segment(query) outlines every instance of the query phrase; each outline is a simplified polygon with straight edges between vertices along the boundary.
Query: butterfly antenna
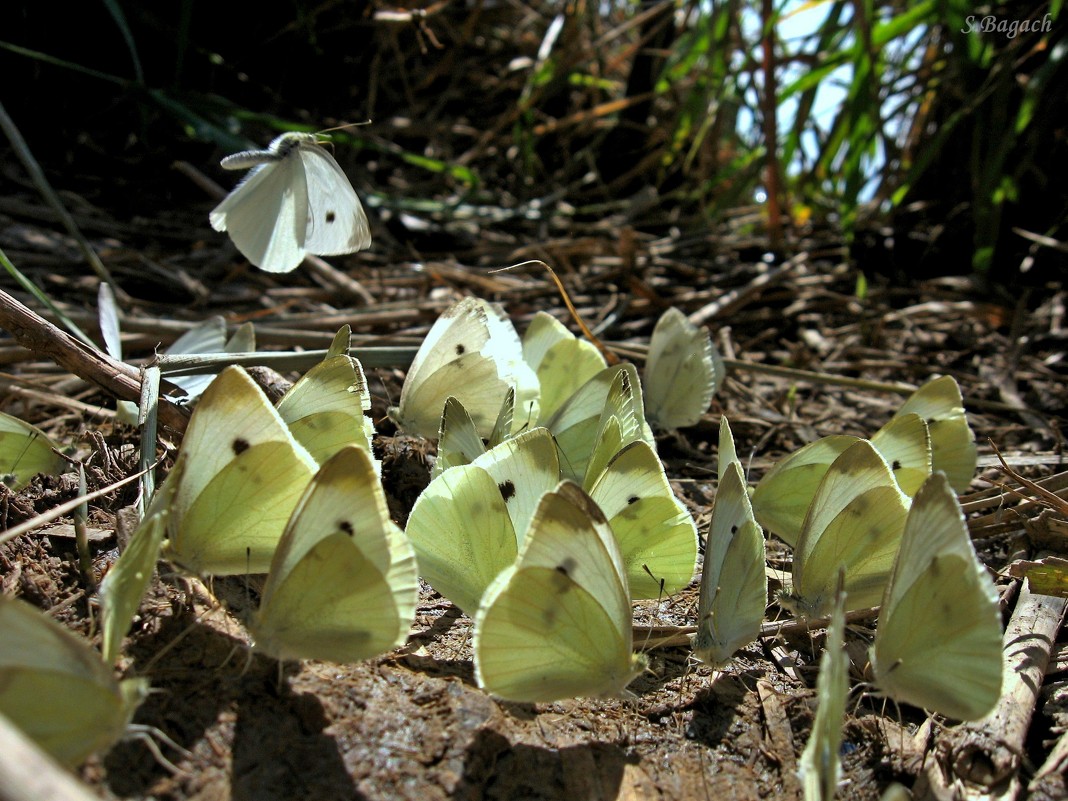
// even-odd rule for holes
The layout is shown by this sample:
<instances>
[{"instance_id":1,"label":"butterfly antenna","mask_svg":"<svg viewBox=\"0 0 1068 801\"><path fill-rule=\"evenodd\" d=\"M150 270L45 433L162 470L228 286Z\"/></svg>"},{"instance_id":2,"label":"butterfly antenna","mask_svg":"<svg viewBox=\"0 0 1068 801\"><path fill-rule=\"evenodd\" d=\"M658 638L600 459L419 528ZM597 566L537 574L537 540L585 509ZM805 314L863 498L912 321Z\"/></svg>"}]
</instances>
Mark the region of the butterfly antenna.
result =
<instances>
[{"instance_id":1,"label":"butterfly antenna","mask_svg":"<svg viewBox=\"0 0 1068 801\"><path fill-rule=\"evenodd\" d=\"M540 265L548 271L572 317L585 337L600 351L609 367L620 363L619 357L614 353L590 330L572 302L569 294L555 271L544 261L535 259L522 262L490 272L499 272L529 265Z\"/></svg>"},{"instance_id":2,"label":"butterfly antenna","mask_svg":"<svg viewBox=\"0 0 1068 801\"><path fill-rule=\"evenodd\" d=\"M665 579L656 577L649 568L647 564L643 563L641 567L643 571L659 584L659 589L657 599L657 607L663 599L665 584ZM653 626L648 626L646 633L645 640L642 644L639 650L643 652L647 651L652 636Z\"/></svg>"},{"instance_id":3,"label":"butterfly antenna","mask_svg":"<svg viewBox=\"0 0 1068 801\"><path fill-rule=\"evenodd\" d=\"M245 610L251 610L252 606L250 579L251 548L246 546L246 569L244 577L244 584L246 603Z\"/></svg>"},{"instance_id":4,"label":"butterfly antenna","mask_svg":"<svg viewBox=\"0 0 1068 801\"><path fill-rule=\"evenodd\" d=\"M372 119L368 119L361 122L347 123L318 131L317 134L325 134L334 131L342 130L350 128L363 126L372 124Z\"/></svg>"}]
</instances>

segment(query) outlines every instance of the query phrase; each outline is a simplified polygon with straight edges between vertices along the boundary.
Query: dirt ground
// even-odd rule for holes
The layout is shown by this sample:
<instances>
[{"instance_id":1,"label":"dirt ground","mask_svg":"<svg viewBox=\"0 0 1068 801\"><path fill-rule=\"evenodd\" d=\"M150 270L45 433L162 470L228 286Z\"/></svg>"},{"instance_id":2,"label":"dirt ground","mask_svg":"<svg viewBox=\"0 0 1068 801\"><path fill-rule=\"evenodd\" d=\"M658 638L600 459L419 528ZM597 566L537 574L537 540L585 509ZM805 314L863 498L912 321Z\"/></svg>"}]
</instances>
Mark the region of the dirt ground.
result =
<instances>
[{"instance_id":1,"label":"dirt ground","mask_svg":"<svg viewBox=\"0 0 1068 801\"><path fill-rule=\"evenodd\" d=\"M972 485L977 497L998 496L972 524L980 554L994 572L1018 555L1038 553L1027 522L1038 512L1002 490L990 440L1022 474L1038 479L1064 470L1065 292L1060 284L1006 291L952 276L915 282L869 273L865 292L834 235L797 231L791 262L767 261L735 225L699 237L615 235L610 223L563 230L531 247L518 236L502 236L461 255L361 255L335 261L360 282L374 303L363 302L305 269L281 278L239 268L198 210L164 222L193 233L144 257L137 242L145 229L106 229L92 214L81 220L134 300L124 311L128 358L136 361L175 338L185 322L222 312L232 324L254 319L261 348L324 347L341 321L352 324L355 346L415 343L447 301L468 293L500 300L522 332L533 311L563 309L545 273L532 266L492 276L487 270L537 256L557 267L581 311L611 344L644 345L660 310L670 304L703 316L731 369L702 424L659 442L669 473L704 534L715 493L714 446L719 415L727 413L752 484L780 456L819 435L871 433L891 416L902 396L835 378L918 384L946 372L959 380L980 448L980 469ZM415 628L405 649L361 664L278 663L250 653L241 619L256 581L216 581L210 588L161 567L125 647L124 670L149 677L154 690L134 717L142 731L81 768L80 776L104 798L192 801L330 799L743 799L800 797L797 762L811 726L821 631L773 631L747 648L718 676L694 662L683 645L650 647L650 670L631 686L632 697L530 705L498 702L474 687L469 621L425 585ZM5 373L3 410L40 424L61 443L75 442L94 490L134 471L136 432L115 422L105 394L10 343L0 341ZM954 730L925 726L922 712L885 707L855 689L845 730L843 799L875 799L892 780L911 785ZM95 637L93 591L79 576L73 540L62 529L38 530L0 548L3 592L28 599L86 636ZM21 209L0 215L6 253L92 332L96 280L69 268L71 242L33 219L36 200L23 188ZM383 412L399 392L402 370L368 366L386 484L401 522L426 475L432 445L397 435ZM1025 745L1019 778L1025 785L1050 752L1064 719L1054 698L1068 666L1056 649ZM7 528L74 495L71 476L40 480L19 495L0 495L0 526ZM685 593L638 608L635 642L650 645L650 628L693 625L697 600L696 582ZM116 556L115 518L134 498L122 489L90 507L99 571ZM868 620L853 626L854 686L862 681ZM1058 773L1031 789L1031 798L1064 798L1064 778ZM788 550L773 540L769 548L772 576L789 569ZM1008 616L1016 595L1012 580L1000 578ZM765 366L789 367L809 374L772 375ZM773 604L767 619L786 618Z\"/></svg>"}]
</instances>

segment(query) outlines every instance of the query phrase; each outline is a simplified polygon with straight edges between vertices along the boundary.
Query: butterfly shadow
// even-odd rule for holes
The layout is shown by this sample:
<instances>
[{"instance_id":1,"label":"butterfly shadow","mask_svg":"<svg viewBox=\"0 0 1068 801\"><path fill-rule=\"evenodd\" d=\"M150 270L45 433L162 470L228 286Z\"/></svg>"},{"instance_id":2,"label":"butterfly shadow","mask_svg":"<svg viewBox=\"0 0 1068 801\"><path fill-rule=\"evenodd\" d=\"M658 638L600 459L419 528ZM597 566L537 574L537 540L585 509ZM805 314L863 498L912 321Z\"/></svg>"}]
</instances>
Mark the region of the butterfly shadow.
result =
<instances>
[{"instance_id":1,"label":"butterfly shadow","mask_svg":"<svg viewBox=\"0 0 1068 801\"><path fill-rule=\"evenodd\" d=\"M729 731L736 725L739 718L744 719L753 712L745 707L752 706L756 681L763 675L756 669L741 674L717 672L710 676L690 675L689 681L700 682L703 686L694 694L693 699L688 705L693 711L687 734L688 738L711 748L721 745L728 737Z\"/></svg>"},{"instance_id":2,"label":"butterfly shadow","mask_svg":"<svg viewBox=\"0 0 1068 801\"><path fill-rule=\"evenodd\" d=\"M637 765L639 760L619 746L598 742L581 744L560 748L542 747L525 743L513 743L497 731L482 729L471 741L465 751L463 774L452 795L455 800L535 798L617 798L622 794L628 765Z\"/></svg>"},{"instance_id":3,"label":"butterfly shadow","mask_svg":"<svg viewBox=\"0 0 1068 801\"><path fill-rule=\"evenodd\" d=\"M471 619L465 618L458 606L449 606L425 629L411 634L406 645L396 656L396 660L409 669L432 678L458 678L471 689L476 686L474 670L470 649Z\"/></svg>"},{"instance_id":4,"label":"butterfly shadow","mask_svg":"<svg viewBox=\"0 0 1068 801\"><path fill-rule=\"evenodd\" d=\"M159 629L151 635L137 637L128 654L151 681L152 691L135 714L134 723L163 733L182 749L194 749L177 759L165 743L160 750L183 770L177 778L136 739L122 740L105 758L110 789L120 797L144 797L157 791L162 781L194 782L200 792L236 799L361 799L345 767L335 740L321 732L330 724L318 699L310 694L293 694L284 679L299 671L296 663L282 663L250 653L246 640L204 624L194 613L182 606L173 617L163 618Z\"/></svg>"}]
</instances>

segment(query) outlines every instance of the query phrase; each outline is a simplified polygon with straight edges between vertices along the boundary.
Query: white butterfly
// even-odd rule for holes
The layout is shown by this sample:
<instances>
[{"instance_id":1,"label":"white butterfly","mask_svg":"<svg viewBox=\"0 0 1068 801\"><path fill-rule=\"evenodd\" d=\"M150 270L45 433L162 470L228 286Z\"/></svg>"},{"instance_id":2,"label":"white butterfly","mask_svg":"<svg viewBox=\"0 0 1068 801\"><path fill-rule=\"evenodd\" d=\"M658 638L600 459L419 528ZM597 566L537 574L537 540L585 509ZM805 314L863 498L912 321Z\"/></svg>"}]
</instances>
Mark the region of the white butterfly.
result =
<instances>
[{"instance_id":1,"label":"white butterfly","mask_svg":"<svg viewBox=\"0 0 1068 801\"><path fill-rule=\"evenodd\" d=\"M209 215L214 230L228 232L239 251L253 264L268 272L290 272L309 255L340 255L366 249L371 243L369 224L359 199L344 173L331 155L319 145L321 138L312 133L290 132L275 138L265 150L244 151L224 158L221 163L224 169L235 170L253 168L246 177Z\"/></svg>"},{"instance_id":2,"label":"white butterfly","mask_svg":"<svg viewBox=\"0 0 1068 801\"><path fill-rule=\"evenodd\" d=\"M445 310L431 328L415 356L402 388L398 407L389 411L392 419L409 434L430 438L438 436L443 411L448 397L455 397L468 412L480 437L490 437L504 400L510 388L515 389L512 434L529 426L537 416L539 386L536 372L523 360L520 340L511 322L501 307L476 297L467 297Z\"/></svg>"},{"instance_id":3,"label":"white butterfly","mask_svg":"<svg viewBox=\"0 0 1068 801\"><path fill-rule=\"evenodd\" d=\"M691 323L679 309L671 307L659 318L652 335L643 378L647 416L663 429L674 429L696 425L710 405L713 396L723 382L726 369L721 356L712 344L708 330Z\"/></svg>"},{"instance_id":4,"label":"white butterfly","mask_svg":"<svg viewBox=\"0 0 1068 801\"><path fill-rule=\"evenodd\" d=\"M762 530L755 521L740 463L736 459L734 442L726 417L721 417L719 442L720 480L707 536L698 611L698 629L692 640L692 648L698 659L718 669L724 666L736 651L757 638L767 602L767 578L765 568L765 543Z\"/></svg>"}]
</instances>

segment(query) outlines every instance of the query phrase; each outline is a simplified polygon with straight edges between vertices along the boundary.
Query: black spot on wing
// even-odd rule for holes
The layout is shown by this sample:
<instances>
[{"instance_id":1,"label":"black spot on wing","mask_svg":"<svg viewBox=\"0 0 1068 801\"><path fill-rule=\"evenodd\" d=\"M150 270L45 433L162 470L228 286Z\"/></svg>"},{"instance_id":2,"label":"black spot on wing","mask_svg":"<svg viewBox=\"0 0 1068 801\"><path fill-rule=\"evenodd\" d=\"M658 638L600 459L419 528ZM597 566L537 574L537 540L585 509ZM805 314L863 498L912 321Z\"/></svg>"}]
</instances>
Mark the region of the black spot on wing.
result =
<instances>
[{"instance_id":1,"label":"black spot on wing","mask_svg":"<svg viewBox=\"0 0 1068 801\"><path fill-rule=\"evenodd\" d=\"M457 357L464 355L466 352L466 348L461 342L455 346L455 353Z\"/></svg>"},{"instance_id":2,"label":"black spot on wing","mask_svg":"<svg viewBox=\"0 0 1068 801\"><path fill-rule=\"evenodd\" d=\"M354 528L349 520L340 520L337 525L338 529L351 537L354 536Z\"/></svg>"},{"instance_id":3,"label":"black spot on wing","mask_svg":"<svg viewBox=\"0 0 1068 801\"><path fill-rule=\"evenodd\" d=\"M627 503L628 505L632 505L636 503L640 500L640 497L636 495L628 496Z\"/></svg>"},{"instance_id":4,"label":"black spot on wing","mask_svg":"<svg viewBox=\"0 0 1068 801\"><path fill-rule=\"evenodd\" d=\"M329 224L335 222L336 218L336 213L332 210L326 213L325 218L325 222Z\"/></svg>"},{"instance_id":5,"label":"black spot on wing","mask_svg":"<svg viewBox=\"0 0 1068 801\"><path fill-rule=\"evenodd\" d=\"M559 594L564 594L570 591L574 585L571 575L577 566L575 562L571 557L566 558L554 568L555 573L553 583L555 591Z\"/></svg>"},{"instance_id":6,"label":"black spot on wing","mask_svg":"<svg viewBox=\"0 0 1068 801\"><path fill-rule=\"evenodd\" d=\"M232 450L235 455L240 455L249 449L250 445L248 441L242 438L235 438L232 442Z\"/></svg>"},{"instance_id":7,"label":"black spot on wing","mask_svg":"<svg viewBox=\"0 0 1068 801\"><path fill-rule=\"evenodd\" d=\"M895 459L892 465L892 471L896 471L901 469L903 465L900 461Z\"/></svg>"},{"instance_id":8,"label":"black spot on wing","mask_svg":"<svg viewBox=\"0 0 1068 801\"><path fill-rule=\"evenodd\" d=\"M514 482L509 479L497 485L502 497L506 503L516 495L516 488Z\"/></svg>"}]
</instances>

